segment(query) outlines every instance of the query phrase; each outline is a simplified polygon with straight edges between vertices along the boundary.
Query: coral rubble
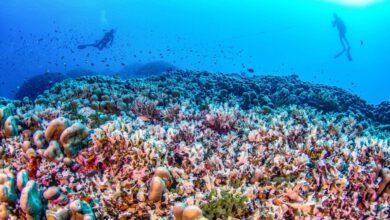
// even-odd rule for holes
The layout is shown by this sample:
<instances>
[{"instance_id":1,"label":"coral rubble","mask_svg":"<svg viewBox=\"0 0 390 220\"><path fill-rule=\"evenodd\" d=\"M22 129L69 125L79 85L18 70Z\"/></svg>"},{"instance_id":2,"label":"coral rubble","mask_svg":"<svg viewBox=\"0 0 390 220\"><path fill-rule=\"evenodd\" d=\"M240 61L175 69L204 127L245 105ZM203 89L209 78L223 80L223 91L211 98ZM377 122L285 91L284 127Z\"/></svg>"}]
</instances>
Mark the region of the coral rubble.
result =
<instances>
[{"instance_id":1,"label":"coral rubble","mask_svg":"<svg viewBox=\"0 0 390 220\"><path fill-rule=\"evenodd\" d=\"M205 219L363 219L388 219L390 210L390 175L388 114L388 105L383 103L377 107L369 105L359 98L337 88L305 83L294 77L248 77L187 71L177 71L142 80L122 80L105 76L88 76L62 81L40 95L34 100L0 100L0 219L175 219L182 220Z\"/></svg>"}]
</instances>

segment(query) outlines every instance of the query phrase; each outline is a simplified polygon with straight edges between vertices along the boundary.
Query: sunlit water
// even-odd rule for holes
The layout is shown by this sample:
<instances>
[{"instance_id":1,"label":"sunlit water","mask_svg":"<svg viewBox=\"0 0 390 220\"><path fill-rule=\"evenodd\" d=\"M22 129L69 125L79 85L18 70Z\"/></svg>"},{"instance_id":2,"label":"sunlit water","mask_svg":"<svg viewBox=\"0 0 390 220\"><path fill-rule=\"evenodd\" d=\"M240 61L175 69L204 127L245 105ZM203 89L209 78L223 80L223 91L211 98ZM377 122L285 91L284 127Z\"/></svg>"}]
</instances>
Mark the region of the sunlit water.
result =
<instances>
[{"instance_id":1,"label":"sunlit water","mask_svg":"<svg viewBox=\"0 0 390 220\"><path fill-rule=\"evenodd\" d=\"M0 79L2 83L0 89L0 96L12 97L18 86L27 78L46 71L55 72L64 72L77 68L82 68L105 74L117 72L127 63L163 60L185 69L227 72L246 72L247 68L253 68L256 74L269 74L282 75L297 74L304 80L338 86L351 91L372 103L389 100L390 96L389 52L390 26L390 1L360 0L271 0L267 1L249 0L244 1L222 0L196 0L192 1L168 0L116 0L108 1L82 0L33 0L2 0L0 4ZM337 30L332 27L333 13L337 13L346 23L353 61L349 62L344 55L335 60L333 56L341 50ZM112 28L117 30L113 46L100 52L95 49L77 50L77 45L101 38L105 30Z\"/></svg>"}]
</instances>

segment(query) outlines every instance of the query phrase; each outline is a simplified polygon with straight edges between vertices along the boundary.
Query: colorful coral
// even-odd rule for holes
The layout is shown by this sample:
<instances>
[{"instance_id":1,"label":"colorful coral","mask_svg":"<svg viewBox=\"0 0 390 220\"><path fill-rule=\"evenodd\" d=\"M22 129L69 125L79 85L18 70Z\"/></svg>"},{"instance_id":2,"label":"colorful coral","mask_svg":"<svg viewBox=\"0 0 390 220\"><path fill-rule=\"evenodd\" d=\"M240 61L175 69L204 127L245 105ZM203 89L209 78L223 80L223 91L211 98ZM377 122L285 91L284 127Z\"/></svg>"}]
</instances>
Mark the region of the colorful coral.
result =
<instances>
[{"instance_id":1,"label":"colorful coral","mask_svg":"<svg viewBox=\"0 0 390 220\"><path fill-rule=\"evenodd\" d=\"M58 83L32 101L25 99L21 101L1 100L0 105L1 136L0 141L0 218L35 219L218 219L314 219L329 218L336 219L389 219L390 186L389 131L386 127L386 114L367 105L358 98L339 89L305 83L294 77L262 77L246 78L241 76L185 71L178 71L142 80L122 80L101 76L87 76Z\"/></svg>"}]
</instances>

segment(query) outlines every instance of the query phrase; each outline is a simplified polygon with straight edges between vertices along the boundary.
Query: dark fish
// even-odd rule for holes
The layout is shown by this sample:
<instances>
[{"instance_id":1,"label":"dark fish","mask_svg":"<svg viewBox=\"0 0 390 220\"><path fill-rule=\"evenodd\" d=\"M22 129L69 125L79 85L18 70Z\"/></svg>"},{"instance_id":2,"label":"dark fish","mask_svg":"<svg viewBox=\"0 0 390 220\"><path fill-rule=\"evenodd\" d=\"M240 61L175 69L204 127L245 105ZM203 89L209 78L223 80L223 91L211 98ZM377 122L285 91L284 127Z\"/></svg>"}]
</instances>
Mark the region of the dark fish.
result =
<instances>
[{"instance_id":1,"label":"dark fish","mask_svg":"<svg viewBox=\"0 0 390 220\"><path fill-rule=\"evenodd\" d=\"M360 43L362 46L364 44L363 40L361 40Z\"/></svg>"},{"instance_id":2,"label":"dark fish","mask_svg":"<svg viewBox=\"0 0 390 220\"><path fill-rule=\"evenodd\" d=\"M253 68L248 68L247 71L251 73L254 73L255 72Z\"/></svg>"}]
</instances>

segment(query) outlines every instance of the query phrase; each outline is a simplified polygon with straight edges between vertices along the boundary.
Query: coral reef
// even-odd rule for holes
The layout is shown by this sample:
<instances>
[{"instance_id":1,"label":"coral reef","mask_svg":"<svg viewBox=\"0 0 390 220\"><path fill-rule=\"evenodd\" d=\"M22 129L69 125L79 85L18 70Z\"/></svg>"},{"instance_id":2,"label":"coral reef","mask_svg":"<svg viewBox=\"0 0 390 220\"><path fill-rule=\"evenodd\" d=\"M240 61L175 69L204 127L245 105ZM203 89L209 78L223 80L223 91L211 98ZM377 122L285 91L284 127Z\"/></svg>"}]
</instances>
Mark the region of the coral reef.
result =
<instances>
[{"instance_id":1,"label":"coral reef","mask_svg":"<svg viewBox=\"0 0 390 220\"><path fill-rule=\"evenodd\" d=\"M377 107L368 105L361 99L337 88L305 83L294 77L257 77L249 78L233 75L213 74L205 72L178 71L142 80L123 80L105 76L88 76L65 80L42 93L33 101L0 99L0 219L176 219L180 220L209 219L388 219L390 214L390 167L389 152L388 108L385 102Z\"/></svg>"}]
</instances>

